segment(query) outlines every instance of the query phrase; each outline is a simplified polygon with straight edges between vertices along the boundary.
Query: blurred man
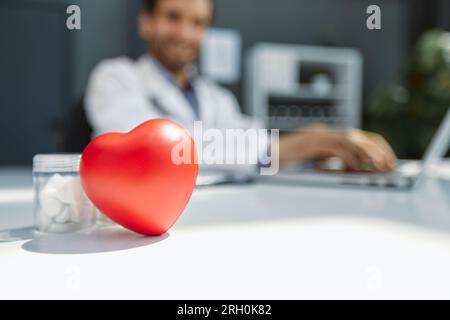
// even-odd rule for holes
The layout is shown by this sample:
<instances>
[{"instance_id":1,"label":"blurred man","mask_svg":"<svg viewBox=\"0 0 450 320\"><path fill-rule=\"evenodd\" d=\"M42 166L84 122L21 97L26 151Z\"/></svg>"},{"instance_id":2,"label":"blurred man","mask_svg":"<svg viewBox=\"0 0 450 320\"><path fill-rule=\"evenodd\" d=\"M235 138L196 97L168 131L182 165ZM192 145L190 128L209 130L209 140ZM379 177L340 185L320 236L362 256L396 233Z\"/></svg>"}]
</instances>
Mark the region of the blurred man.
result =
<instances>
[{"instance_id":1,"label":"blurred man","mask_svg":"<svg viewBox=\"0 0 450 320\"><path fill-rule=\"evenodd\" d=\"M135 62L125 57L105 61L99 64L92 74L88 85L86 97L86 109L89 120L94 129L94 136L107 132L127 132L144 121L154 118L167 118L176 121L192 132L194 120L201 120L205 129L210 128L226 129L237 128L248 129L262 127L257 121L241 114L237 101L231 93L212 82L192 73L191 64L197 59L203 38L211 22L213 14L213 0L146 0L144 9L139 18L139 29L141 37L146 41L148 52ZM395 161L395 155L390 147L381 136L357 130L337 131L322 125L317 125L281 137L279 143L279 159L281 164L291 161L322 159L333 157L339 158L347 170L360 170L369 162L375 171L387 171L393 168Z\"/></svg>"}]
</instances>

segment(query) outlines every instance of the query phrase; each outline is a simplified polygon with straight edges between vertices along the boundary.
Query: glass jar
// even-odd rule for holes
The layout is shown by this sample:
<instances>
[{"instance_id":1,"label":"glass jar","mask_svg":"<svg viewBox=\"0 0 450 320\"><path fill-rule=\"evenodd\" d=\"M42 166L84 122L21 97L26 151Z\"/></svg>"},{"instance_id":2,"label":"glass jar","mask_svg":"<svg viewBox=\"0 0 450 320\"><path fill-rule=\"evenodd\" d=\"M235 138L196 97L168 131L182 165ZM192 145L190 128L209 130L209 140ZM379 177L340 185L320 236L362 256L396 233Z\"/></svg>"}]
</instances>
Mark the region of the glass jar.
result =
<instances>
[{"instance_id":1,"label":"glass jar","mask_svg":"<svg viewBox=\"0 0 450 320\"><path fill-rule=\"evenodd\" d=\"M79 174L80 154L39 154L34 157L33 162L34 202L34 208L35 226L40 232L59 233L73 232L93 226L96 220L96 209L85 194L81 185Z\"/></svg>"}]
</instances>

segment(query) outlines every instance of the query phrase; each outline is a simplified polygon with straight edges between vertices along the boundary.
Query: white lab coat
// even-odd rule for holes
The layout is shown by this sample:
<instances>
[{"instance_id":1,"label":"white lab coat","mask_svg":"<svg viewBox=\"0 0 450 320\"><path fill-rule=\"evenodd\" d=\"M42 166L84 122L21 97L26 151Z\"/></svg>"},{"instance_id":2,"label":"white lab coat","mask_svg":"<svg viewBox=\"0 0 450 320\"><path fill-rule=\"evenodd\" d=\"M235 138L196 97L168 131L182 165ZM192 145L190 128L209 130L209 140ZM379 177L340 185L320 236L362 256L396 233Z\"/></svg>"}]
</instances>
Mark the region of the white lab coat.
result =
<instances>
[{"instance_id":1,"label":"white lab coat","mask_svg":"<svg viewBox=\"0 0 450 320\"><path fill-rule=\"evenodd\" d=\"M127 132L145 121L155 118L167 118L180 124L192 134L196 118L194 112L182 92L172 82L165 78L152 58L148 55L144 55L136 61L123 57L103 61L95 68L90 77L87 88L85 99L85 106L88 119L92 127L94 136L109 132ZM209 80L201 77L195 77L192 84L195 90L198 102L199 115L204 130L214 128L222 130L237 128L261 128L261 123L241 114L238 104L233 94ZM257 146L253 146L251 150L245 150L256 157L260 151ZM200 141L196 141L198 146Z\"/></svg>"}]
</instances>

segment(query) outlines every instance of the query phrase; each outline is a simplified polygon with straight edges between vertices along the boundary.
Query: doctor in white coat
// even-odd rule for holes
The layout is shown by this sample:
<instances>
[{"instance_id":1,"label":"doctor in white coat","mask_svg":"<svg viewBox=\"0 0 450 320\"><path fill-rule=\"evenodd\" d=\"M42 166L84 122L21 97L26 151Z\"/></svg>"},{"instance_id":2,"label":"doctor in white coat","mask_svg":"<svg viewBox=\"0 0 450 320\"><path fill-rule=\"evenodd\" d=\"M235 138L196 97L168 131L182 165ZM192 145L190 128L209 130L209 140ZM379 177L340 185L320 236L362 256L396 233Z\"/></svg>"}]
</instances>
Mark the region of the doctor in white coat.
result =
<instances>
[{"instance_id":1,"label":"doctor in white coat","mask_svg":"<svg viewBox=\"0 0 450 320\"><path fill-rule=\"evenodd\" d=\"M213 14L213 0L145 0L145 8L139 18L139 32L148 45L148 52L136 61L123 57L103 61L93 71L88 82L85 103L88 119L94 131L94 136L109 132L127 132L147 120L155 118L166 118L176 121L192 133L195 120L202 120L203 129L214 128L222 130L237 128L261 128L261 123L242 114L235 98L230 92L210 81L191 72L191 65L197 58L204 34L210 24ZM338 157L348 170L360 170L363 163L371 162L376 171L388 171L394 166L395 156L390 147L383 138L378 135L357 130L337 131L324 126L312 126L310 128L282 136L279 142L279 163L294 161ZM257 149L248 151L257 155Z\"/></svg>"}]
</instances>

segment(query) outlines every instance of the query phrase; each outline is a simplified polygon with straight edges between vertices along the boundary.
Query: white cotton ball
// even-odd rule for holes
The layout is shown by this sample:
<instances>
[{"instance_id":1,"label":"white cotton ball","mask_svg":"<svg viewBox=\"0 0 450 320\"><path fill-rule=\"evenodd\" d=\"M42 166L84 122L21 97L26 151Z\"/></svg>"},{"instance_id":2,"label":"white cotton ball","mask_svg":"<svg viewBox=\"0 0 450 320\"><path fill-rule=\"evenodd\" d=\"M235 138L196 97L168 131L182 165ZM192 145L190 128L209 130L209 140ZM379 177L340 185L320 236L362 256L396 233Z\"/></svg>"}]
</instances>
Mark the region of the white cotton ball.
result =
<instances>
[{"instance_id":1,"label":"white cotton ball","mask_svg":"<svg viewBox=\"0 0 450 320\"><path fill-rule=\"evenodd\" d=\"M79 177L73 176L63 176L59 174L54 174L47 182L42 190L39 194L40 205L42 214L39 223L42 228L50 232L68 232L77 229L80 223L90 222L94 222L95 218L95 208L84 193Z\"/></svg>"},{"instance_id":2,"label":"white cotton ball","mask_svg":"<svg viewBox=\"0 0 450 320\"><path fill-rule=\"evenodd\" d=\"M76 201L76 191L77 187L76 184L77 184L76 180L72 178L68 178L57 190L57 196L60 201L66 204L74 204Z\"/></svg>"},{"instance_id":3,"label":"white cotton ball","mask_svg":"<svg viewBox=\"0 0 450 320\"><path fill-rule=\"evenodd\" d=\"M84 195L83 189L81 185L80 179L77 177L66 177L64 183L60 185L57 191L57 196L59 200L66 204L73 204L80 203L83 199L83 193Z\"/></svg>"},{"instance_id":4,"label":"white cotton ball","mask_svg":"<svg viewBox=\"0 0 450 320\"><path fill-rule=\"evenodd\" d=\"M63 209L63 204L58 198L58 194L61 187L67 183L67 179L62 176L63 175L58 174L54 174L47 182L42 190L39 195L39 199L41 207L42 212L48 217L54 217L60 214Z\"/></svg>"},{"instance_id":5,"label":"white cotton ball","mask_svg":"<svg viewBox=\"0 0 450 320\"><path fill-rule=\"evenodd\" d=\"M49 217L54 217L60 214L63 209L63 203L57 199L56 195L57 193L55 189L49 189L44 189L40 194L40 199L39 197L40 202L41 210L43 214Z\"/></svg>"},{"instance_id":6,"label":"white cotton ball","mask_svg":"<svg viewBox=\"0 0 450 320\"><path fill-rule=\"evenodd\" d=\"M67 178L59 174L54 174L48 181L45 186L44 185L43 191L49 189L59 190L68 180Z\"/></svg>"},{"instance_id":7,"label":"white cotton ball","mask_svg":"<svg viewBox=\"0 0 450 320\"><path fill-rule=\"evenodd\" d=\"M80 206L77 202L77 204L70 206L70 221L75 222L77 223L82 222L82 218L80 212Z\"/></svg>"},{"instance_id":8,"label":"white cotton ball","mask_svg":"<svg viewBox=\"0 0 450 320\"><path fill-rule=\"evenodd\" d=\"M63 224L69 221L70 217L71 219L72 211L73 211L71 207L66 205L63 209L58 215L53 218L53 221L56 223Z\"/></svg>"}]
</instances>

